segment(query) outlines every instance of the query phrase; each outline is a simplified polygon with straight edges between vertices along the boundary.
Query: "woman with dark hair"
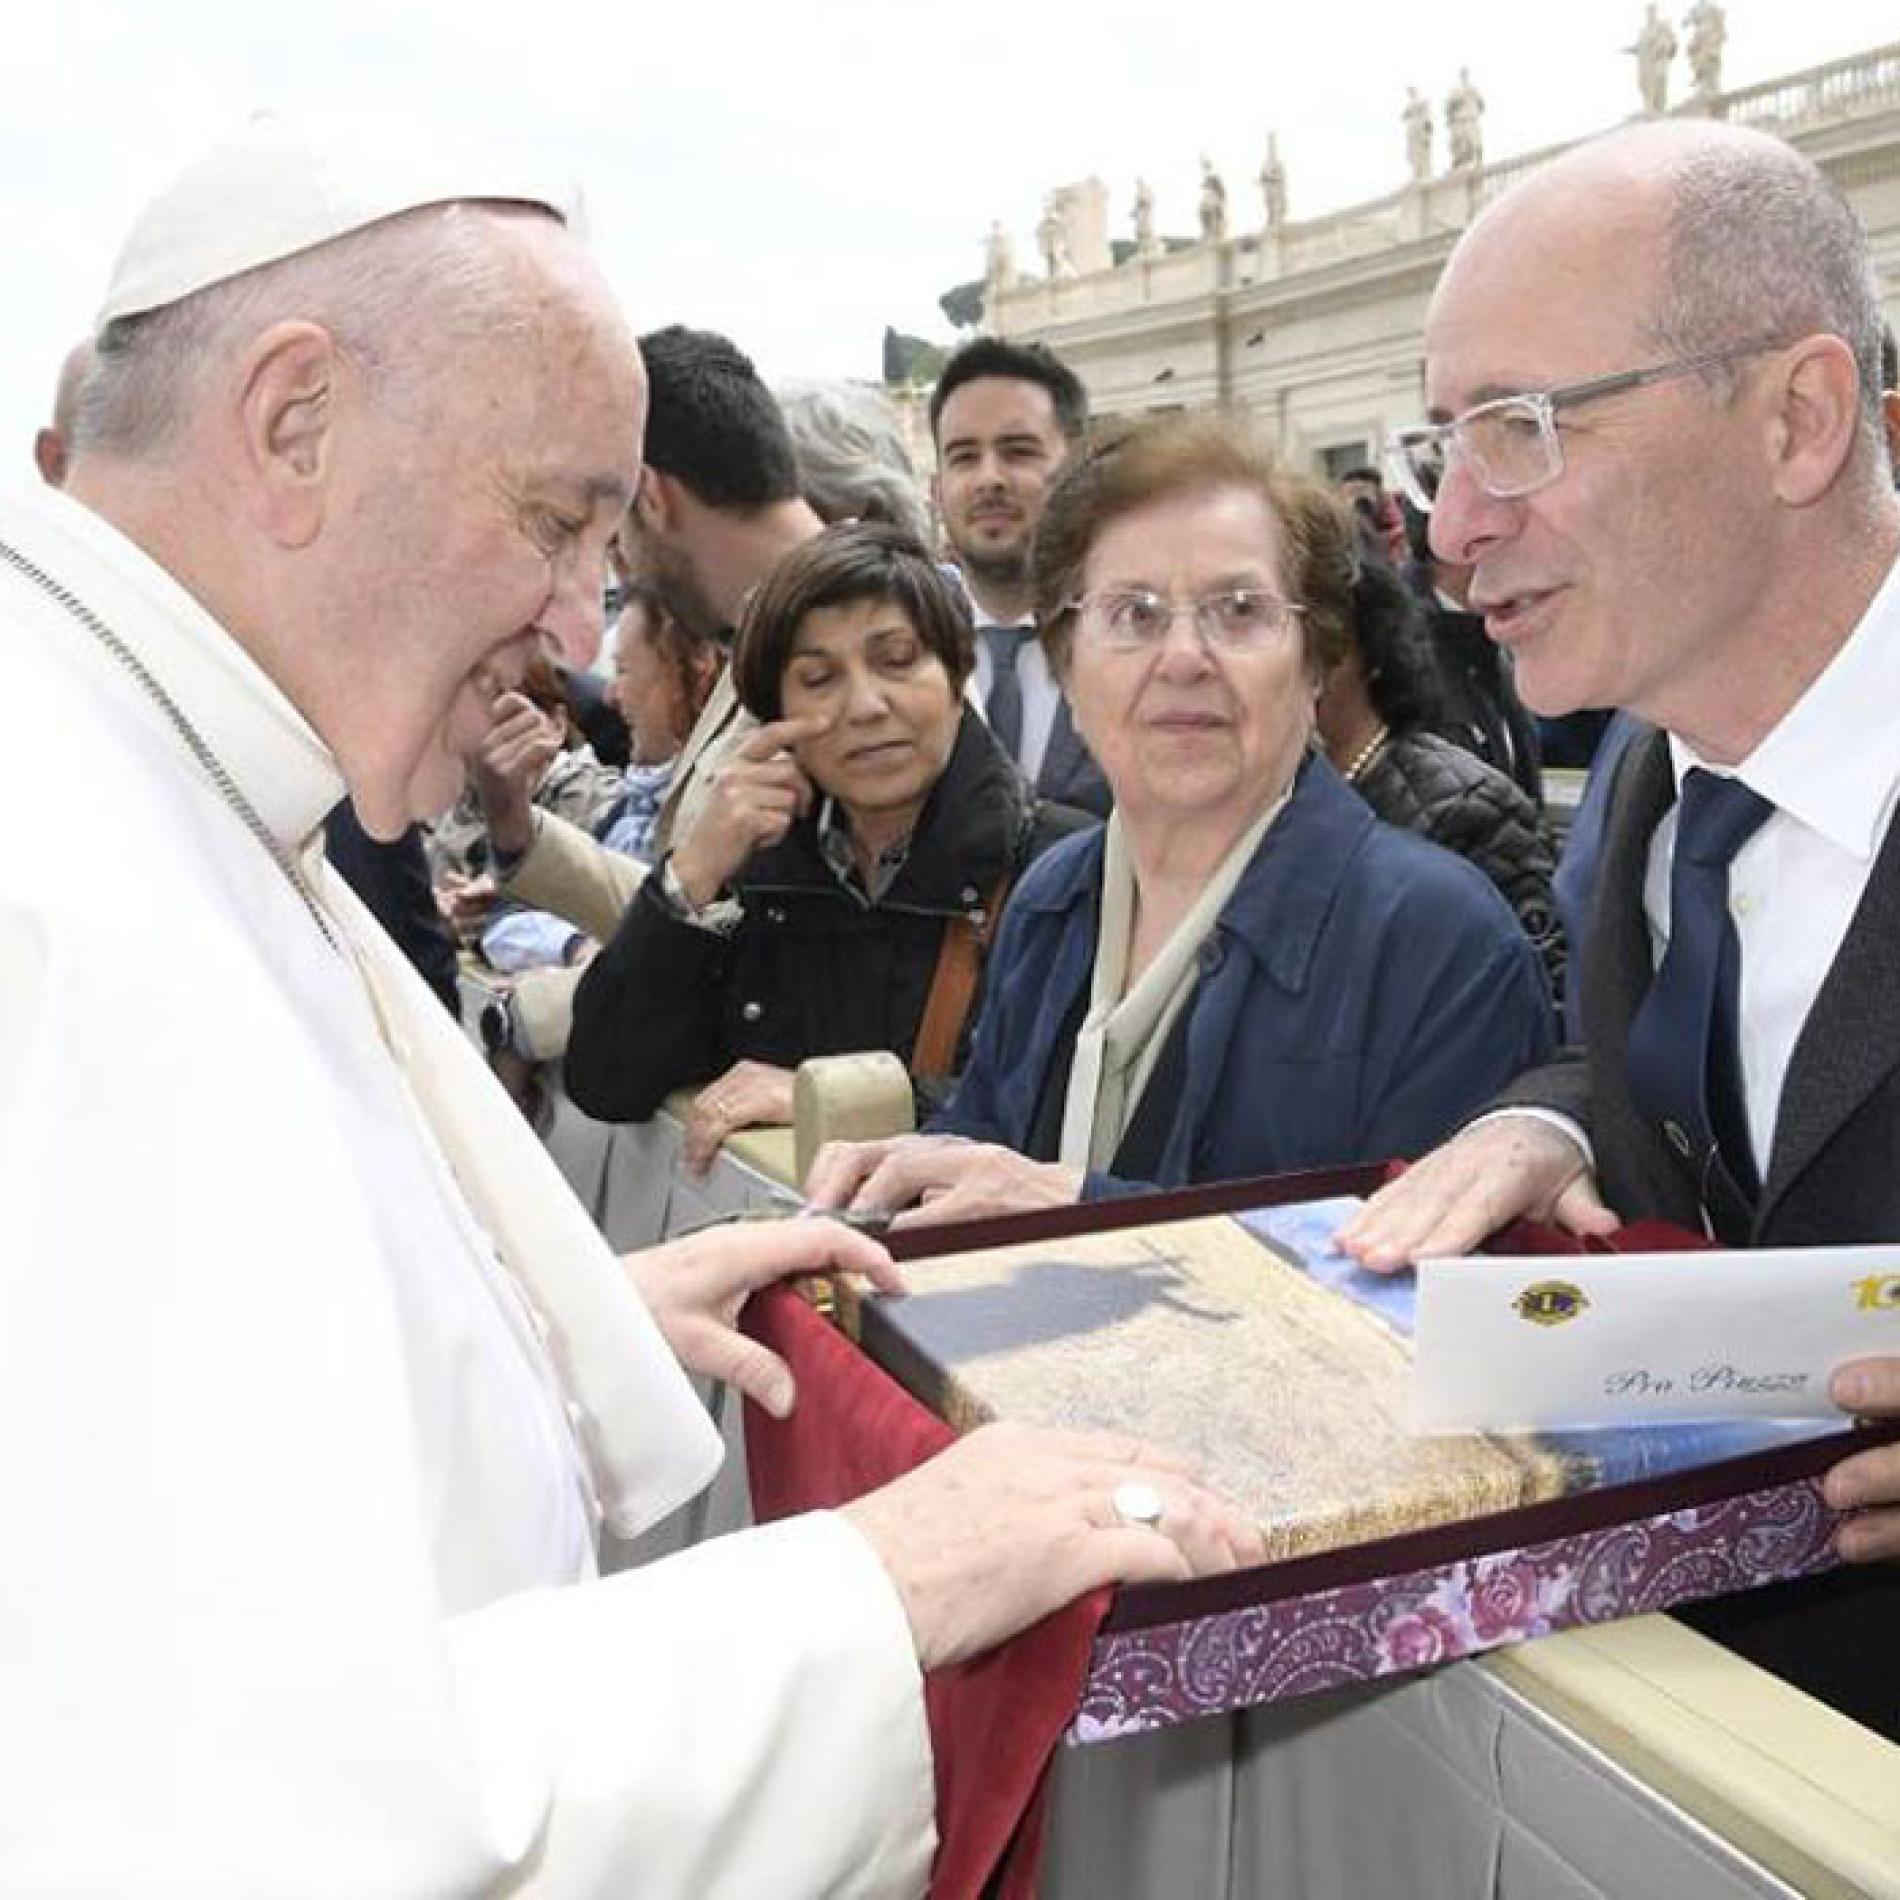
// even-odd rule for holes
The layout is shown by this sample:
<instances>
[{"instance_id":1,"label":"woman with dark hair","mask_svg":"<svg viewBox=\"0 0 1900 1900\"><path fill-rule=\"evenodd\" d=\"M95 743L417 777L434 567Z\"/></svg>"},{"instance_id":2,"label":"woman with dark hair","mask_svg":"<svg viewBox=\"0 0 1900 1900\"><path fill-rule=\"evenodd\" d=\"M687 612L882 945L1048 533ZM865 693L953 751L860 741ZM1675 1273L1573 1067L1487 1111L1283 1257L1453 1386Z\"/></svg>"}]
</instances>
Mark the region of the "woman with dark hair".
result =
<instances>
[{"instance_id":1,"label":"woman with dark hair","mask_svg":"<svg viewBox=\"0 0 1900 1900\"><path fill-rule=\"evenodd\" d=\"M962 696L972 666L973 634L965 598L919 543L884 523L832 527L785 558L748 602L734 649L732 678L741 702L762 724L721 768L704 809L645 885L577 990L566 1077L576 1104L603 1120L643 1120L677 1087L706 1082L687 1125L688 1164L702 1167L735 1128L790 1120L793 1068L807 1056L889 1049L908 1063L926 1106L941 1098L960 1060L976 975L1003 899L1024 865L1050 841L1088 821L1059 807L1044 806Z\"/></svg>"},{"instance_id":2,"label":"woman with dark hair","mask_svg":"<svg viewBox=\"0 0 1900 1900\"><path fill-rule=\"evenodd\" d=\"M601 836L609 846L646 860L658 814L671 781L675 760L718 678L723 658L718 642L689 634L666 608L656 588L636 576L625 583L613 650L613 673L605 696L629 729L629 754L622 797Z\"/></svg>"},{"instance_id":3,"label":"woman with dark hair","mask_svg":"<svg viewBox=\"0 0 1900 1900\"><path fill-rule=\"evenodd\" d=\"M1331 669L1317 703L1318 728L1331 763L1382 819L1469 859L1496 884L1542 959L1553 998L1562 998L1566 953L1552 890L1556 856L1533 802L1512 778L1431 730L1438 713L1438 685L1424 612L1399 575L1380 558L1362 557L1351 588L1350 644Z\"/></svg>"},{"instance_id":4,"label":"woman with dark hair","mask_svg":"<svg viewBox=\"0 0 1900 1900\"><path fill-rule=\"evenodd\" d=\"M815 1205L918 1209L914 1219L970 1218L1122 1191L1396 1157L1427 1148L1550 1046L1551 1016L1539 966L1498 895L1470 865L1378 823L1312 746L1315 695L1348 640L1353 547L1345 510L1311 484L1283 473L1222 418L1180 416L1107 438L1073 459L1048 496L1031 559L1040 638L1115 799L1106 828L1063 842L1023 879L1003 924L970 1063L949 1108L922 1137L827 1147L806 1184Z\"/></svg>"}]
</instances>

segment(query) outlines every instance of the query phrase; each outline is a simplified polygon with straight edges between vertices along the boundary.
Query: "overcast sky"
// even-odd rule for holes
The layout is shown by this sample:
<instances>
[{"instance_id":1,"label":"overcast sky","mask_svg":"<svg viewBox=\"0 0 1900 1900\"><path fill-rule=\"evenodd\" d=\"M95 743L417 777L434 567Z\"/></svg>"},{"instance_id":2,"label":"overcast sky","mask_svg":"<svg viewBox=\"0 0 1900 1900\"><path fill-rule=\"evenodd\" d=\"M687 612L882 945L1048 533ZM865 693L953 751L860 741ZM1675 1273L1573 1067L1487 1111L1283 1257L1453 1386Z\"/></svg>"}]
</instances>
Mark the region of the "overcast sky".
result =
<instances>
[{"instance_id":1,"label":"overcast sky","mask_svg":"<svg viewBox=\"0 0 1900 1900\"><path fill-rule=\"evenodd\" d=\"M1440 101L1463 63L1486 98L1486 155L1499 157L1598 128L1633 111L1640 0L1370 0L1295 8L1198 0L948 0L934 7L895 0L627 0L536 8L519 0L342 0L290 10L254 0L69 0L12 10L0 68L0 194L12 248L0 369L0 476L15 477L67 343L87 329L120 237L142 200L199 149L258 109L384 109L465 142L499 137L553 159L584 186L598 252L639 328L677 319L727 330L772 376L877 376L882 326L947 337L936 296L980 272L988 222L1003 219L1027 267L1044 190L1095 173L1109 185L1116 233L1125 235L1134 177L1150 179L1163 230L1191 232L1201 152L1227 176L1235 230L1258 221L1257 171L1269 129L1277 130L1295 219L1394 190L1405 173L1399 113L1408 83ZM1894 38L1893 0L1731 0L1725 84L1739 87Z\"/></svg>"}]
</instances>

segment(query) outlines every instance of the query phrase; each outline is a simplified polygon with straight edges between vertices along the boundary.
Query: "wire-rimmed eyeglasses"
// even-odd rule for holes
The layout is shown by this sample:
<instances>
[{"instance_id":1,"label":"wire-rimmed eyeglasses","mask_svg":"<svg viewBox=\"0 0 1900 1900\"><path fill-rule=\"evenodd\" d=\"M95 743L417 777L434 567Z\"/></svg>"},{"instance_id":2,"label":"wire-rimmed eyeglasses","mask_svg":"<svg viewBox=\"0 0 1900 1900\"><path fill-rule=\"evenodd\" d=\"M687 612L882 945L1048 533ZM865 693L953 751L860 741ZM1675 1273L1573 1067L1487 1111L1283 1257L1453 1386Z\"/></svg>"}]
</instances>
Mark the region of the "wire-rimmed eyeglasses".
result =
<instances>
[{"instance_id":1,"label":"wire-rimmed eyeglasses","mask_svg":"<svg viewBox=\"0 0 1900 1900\"><path fill-rule=\"evenodd\" d=\"M1388 441L1388 463L1401 489L1416 507L1429 512L1452 460L1462 461L1488 496L1502 500L1523 497L1555 482L1565 470L1558 414L1565 409L1782 347L1780 340L1762 340L1672 360L1639 369L1608 374L1545 391L1509 395L1477 405L1447 422L1414 426L1393 432Z\"/></svg>"},{"instance_id":2,"label":"wire-rimmed eyeglasses","mask_svg":"<svg viewBox=\"0 0 1900 1900\"><path fill-rule=\"evenodd\" d=\"M1063 611L1076 613L1079 628L1088 639L1111 650L1126 652L1156 649L1166 641L1177 617L1188 614L1204 647L1241 652L1269 643L1296 627L1305 609L1262 588L1231 588L1177 601L1148 589L1114 589L1079 595L1065 604Z\"/></svg>"}]
</instances>

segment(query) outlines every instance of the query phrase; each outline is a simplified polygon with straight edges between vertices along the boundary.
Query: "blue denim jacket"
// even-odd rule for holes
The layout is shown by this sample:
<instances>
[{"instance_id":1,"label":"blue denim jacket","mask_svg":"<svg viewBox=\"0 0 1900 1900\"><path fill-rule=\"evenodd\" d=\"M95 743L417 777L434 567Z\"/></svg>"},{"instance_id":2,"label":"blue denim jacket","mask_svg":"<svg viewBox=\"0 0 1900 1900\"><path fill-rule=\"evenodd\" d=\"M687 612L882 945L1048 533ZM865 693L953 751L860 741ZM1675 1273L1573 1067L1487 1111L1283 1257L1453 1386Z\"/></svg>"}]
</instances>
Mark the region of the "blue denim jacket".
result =
<instances>
[{"instance_id":1,"label":"blue denim jacket","mask_svg":"<svg viewBox=\"0 0 1900 1900\"><path fill-rule=\"evenodd\" d=\"M1154 1183L1091 1174L1084 1197L1414 1155L1433 1145L1552 1047L1552 1012L1539 960L1498 891L1470 863L1380 822L1324 760L1312 757L1199 953L1200 977L1190 1005L1185 1083ZM956 1094L930 1127L1022 1148L1064 1020L1090 981L1098 924L1103 833L1094 829L1063 841L1032 866L1011 897L992 958L971 1060Z\"/></svg>"}]
</instances>

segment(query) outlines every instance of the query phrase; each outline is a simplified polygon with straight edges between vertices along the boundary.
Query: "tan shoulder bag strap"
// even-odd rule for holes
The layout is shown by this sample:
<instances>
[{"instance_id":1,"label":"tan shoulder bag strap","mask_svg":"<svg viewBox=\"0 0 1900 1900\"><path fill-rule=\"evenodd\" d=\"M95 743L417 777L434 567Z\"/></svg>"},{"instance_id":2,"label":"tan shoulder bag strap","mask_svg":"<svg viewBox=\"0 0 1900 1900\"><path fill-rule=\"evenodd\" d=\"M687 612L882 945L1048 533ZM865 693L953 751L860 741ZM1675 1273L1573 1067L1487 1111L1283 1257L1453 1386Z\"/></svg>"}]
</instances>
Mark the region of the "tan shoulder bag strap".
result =
<instances>
[{"instance_id":1,"label":"tan shoulder bag strap","mask_svg":"<svg viewBox=\"0 0 1900 1900\"><path fill-rule=\"evenodd\" d=\"M982 962L996 928L1012 880L1007 872L991 891L980 927L965 913L947 920L910 1063L911 1074L922 1077L949 1076L953 1071L958 1044L973 999Z\"/></svg>"}]
</instances>

